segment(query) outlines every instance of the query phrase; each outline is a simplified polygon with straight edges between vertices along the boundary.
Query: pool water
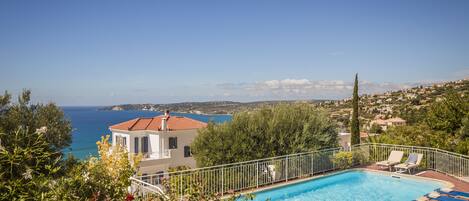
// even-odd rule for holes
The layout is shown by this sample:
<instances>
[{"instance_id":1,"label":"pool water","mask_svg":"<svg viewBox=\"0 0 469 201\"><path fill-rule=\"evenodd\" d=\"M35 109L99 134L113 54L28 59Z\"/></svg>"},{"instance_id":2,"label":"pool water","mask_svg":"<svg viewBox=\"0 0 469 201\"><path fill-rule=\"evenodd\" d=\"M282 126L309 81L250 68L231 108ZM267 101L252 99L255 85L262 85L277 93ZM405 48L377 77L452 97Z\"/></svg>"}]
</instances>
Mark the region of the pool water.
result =
<instances>
[{"instance_id":1,"label":"pool water","mask_svg":"<svg viewBox=\"0 0 469 201\"><path fill-rule=\"evenodd\" d=\"M382 174L375 172L355 170L357 171L350 171L320 178L276 188L255 193L255 201L264 201L269 199L272 201L329 201L333 200L344 201L373 201L377 200L384 201L399 201L414 200L436 189L444 186L444 183L428 180L416 179L405 177L396 178L389 175Z\"/></svg>"}]
</instances>

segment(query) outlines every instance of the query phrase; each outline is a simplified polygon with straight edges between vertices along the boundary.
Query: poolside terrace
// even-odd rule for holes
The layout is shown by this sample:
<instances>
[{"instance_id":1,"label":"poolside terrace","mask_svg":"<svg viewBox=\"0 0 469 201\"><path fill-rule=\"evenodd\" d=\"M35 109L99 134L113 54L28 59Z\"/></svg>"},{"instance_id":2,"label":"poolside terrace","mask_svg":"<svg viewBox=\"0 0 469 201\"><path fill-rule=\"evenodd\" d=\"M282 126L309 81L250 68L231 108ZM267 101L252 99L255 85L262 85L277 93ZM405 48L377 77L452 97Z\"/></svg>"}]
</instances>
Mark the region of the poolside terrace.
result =
<instances>
[{"instance_id":1,"label":"poolside terrace","mask_svg":"<svg viewBox=\"0 0 469 201\"><path fill-rule=\"evenodd\" d=\"M139 189L151 187L158 190L145 191L145 193L165 193L161 188L161 181L165 179L173 183L177 193L182 199L185 194L192 191L193 186L200 186L204 193L211 194L228 195L234 193L250 192L309 179L323 175L333 173L342 170L335 163L333 159L336 154L340 152L347 152L360 153L367 160L361 161L356 161L350 168L363 168L371 170L389 171L374 165L375 162L385 160L389 155L391 151L395 150L404 152L406 157L411 153L416 153L423 154L423 160L414 175L421 177L435 179L449 182L453 184L455 190L464 191L469 192L469 183L462 179L469 177L469 157L459 154L433 148L382 144L361 144L352 147L349 151L341 148L328 149L310 152L243 162L181 171L169 173L150 175L143 177L141 176L134 178L138 183L132 182L132 191L139 192Z\"/></svg>"},{"instance_id":2,"label":"poolside terrace","mask_svg":"<svg viewBox=\"0 0 469 201\"><path fill-rule=\"evenodd\" d=\"M469 192L469 182L467 182L463 180L443 173L432 170L421 170L414 174L416 176L428 178L435 179L448 182L453 184L454 185L453 189L460 191L462 191ZM367 165L363 166L363 168L372 170L385 171L389 171L382 168L377 166L378 165L370 164L372 165Z\"/></svg>"}]
</instances>

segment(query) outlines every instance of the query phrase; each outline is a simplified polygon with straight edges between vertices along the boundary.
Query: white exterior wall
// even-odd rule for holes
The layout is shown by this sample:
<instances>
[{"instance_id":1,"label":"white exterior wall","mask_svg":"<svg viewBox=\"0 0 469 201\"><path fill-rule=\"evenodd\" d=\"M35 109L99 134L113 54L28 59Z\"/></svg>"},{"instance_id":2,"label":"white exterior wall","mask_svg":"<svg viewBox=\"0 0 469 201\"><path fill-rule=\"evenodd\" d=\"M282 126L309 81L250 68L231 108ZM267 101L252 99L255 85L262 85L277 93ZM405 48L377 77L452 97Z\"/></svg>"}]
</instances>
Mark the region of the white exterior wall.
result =
<instances>
[{"instance_id":1,"label":"white exterior wall","mask_svg":"<svg viewBox=\"0 0 469 201\"><path fill-rule=\"evenodd\" d=\"M160 149L160 141L159 143L160 136L156 134L150 134L149 137L149 147L150 157L160 157L162 154L163 150Z\"/></svg>"},{"instance_id":2,"label":"white exterior wall","mask_svg":"<svg viewBox=\"0 0 469 201\"><path fill-rule=\"evenodd\" d=\"M122 131L112 131L113 146L115 146L116 140L116 136L126 137L128 153L134 153L135 141L135 137L139 137L139 153L142 153L142 137L147 136L149 137L149 158L144 158L140 164L140 173L149 173L153 174L160 171L167 171L168 167L187 166L192 168L196 168L196 163L193 157L184 157L184 146L190 146L197 134L197 130L193 130L171 131L167 132L145 131ZM163 157L164 151L169 148L169 137L177 137L177 149L171 149L170 152L171 157L167 158Z\"/></svg>"},{"instance_id":3,"label":"white exterior wall","mask_svg":"<svg viewBox=\"0 0 469 201\"><path fill-rule=\"evenodd\" d=\"M168 145L163 144L169 142L165 141L161 135L161 132L141 131L137 131L126 133L113 131L112 133L113 145L115 145L116 141L116 136L126 137L127 139L127 146L129 153L135 153L135 138L138 138L139 142L138 141L138 146L139 152L137 153L142 153L143 149L142 148L142 138L144 137L148 137L148 155L149 153L151 158L152 157L157 158L162 156L164 149L168 147Z\"/></svg>"}]
</instances>

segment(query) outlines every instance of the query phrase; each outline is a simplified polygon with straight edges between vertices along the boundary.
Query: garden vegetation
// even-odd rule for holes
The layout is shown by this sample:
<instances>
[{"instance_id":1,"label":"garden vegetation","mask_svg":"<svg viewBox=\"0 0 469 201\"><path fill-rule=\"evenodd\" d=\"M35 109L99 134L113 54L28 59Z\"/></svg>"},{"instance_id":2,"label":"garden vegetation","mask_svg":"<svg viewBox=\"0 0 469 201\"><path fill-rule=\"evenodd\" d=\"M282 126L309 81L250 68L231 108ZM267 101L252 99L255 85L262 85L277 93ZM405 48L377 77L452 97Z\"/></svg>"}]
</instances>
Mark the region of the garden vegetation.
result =
<instances>
[{"instance_id":1,"label":"garden vegetation","mask_svg":"<svg viewBox=\"0 0 469 201\"><path fill-rule=\"evenodd\" d=\"M26 90L19 97L17 103L11 103L11 95L6 92L0 98L0 200L125 200L129 198L134 199L133 195L128 194L127 190L130 183L129 177L135 173L138 159L129 160L127 152L117 147L113 149L111 154L111 145L108 137L103 137L102 141L97 142L99 157L94 157L81 161L77 160L71 155L64 157L62 150L71 144L71 126L69 121L65 119L62 110L54 104L30 104L30 91Z\"/></svg>"},{"instance_id":2,"label":"garden vegetation","mask_svg":"<svg viewBox=\"0 0 469 201\"><path fill-rule=\"evenodd\" d=\"M209 166L250 160L310 151L334 147L338 147L338 138L337 125L329 118L327 113L308 104L280 104L275 106L266 106L256 110L248 111L237 113L233 116L232 121L221 124L209 123L207 127L199 130L199 133L192 145L192 149L198 166Z\"/></svg>"},{"instance_id":3,"label":"garden vegetation","mask_svg":"<svg viewBox=\"0 0 469 201\"><path fill-rule=\"evenodd\" d=\"M413 124L402 126L391 127L378 137L369 138L371 142L406 145L432 147L442 149L453 152L457 152L465 155L469 155L469 98L468 94L460 94L450 91L443 97L442 101L434 102L423 115L423 119Z\"/></svg>"}]
</instances>

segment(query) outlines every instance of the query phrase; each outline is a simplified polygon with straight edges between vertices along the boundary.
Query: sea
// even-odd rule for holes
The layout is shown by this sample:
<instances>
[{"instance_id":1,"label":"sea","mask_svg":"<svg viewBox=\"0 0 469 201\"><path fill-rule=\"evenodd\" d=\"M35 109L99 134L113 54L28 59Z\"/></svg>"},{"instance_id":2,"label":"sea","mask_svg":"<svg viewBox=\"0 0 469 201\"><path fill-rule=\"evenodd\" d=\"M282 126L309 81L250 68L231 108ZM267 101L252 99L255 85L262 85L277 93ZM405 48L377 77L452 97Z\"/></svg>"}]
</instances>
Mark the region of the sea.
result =
<instances>
[{"instance_id":1,"label":"sea","mask_svg":"<svg viewBox=\"0 0 469 201\"><path fill-rule=\"evenodd\" d=\"M96 142L100 140L102 136L111 135L109 128L109 126L132 119L139 117L154 117L162 114L161 112L136 110L132 111L118 111L100 110L101 107L62 107L65 114L66 118L70 120L72 125L72 145L64 150L66 154L71 153L76 157L80 159L85 159L91 156L97 156L97 147ZM170 113L174 116L183 116L206 122L212 121L216 123L222 123L231 120L231 115L204 115L185 113Z\"/></svg>"}]
</instances>

